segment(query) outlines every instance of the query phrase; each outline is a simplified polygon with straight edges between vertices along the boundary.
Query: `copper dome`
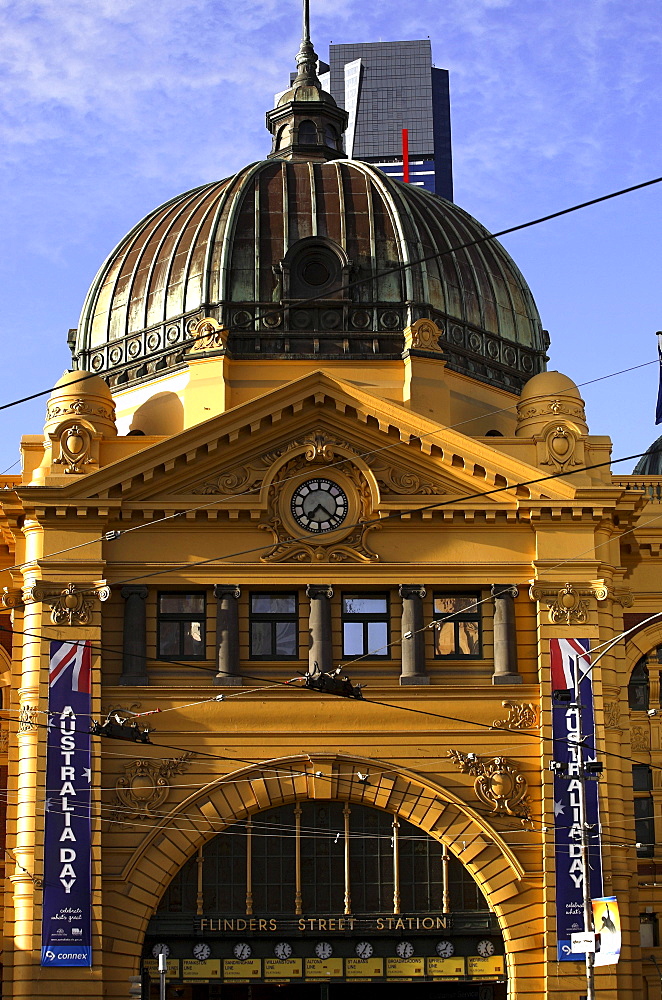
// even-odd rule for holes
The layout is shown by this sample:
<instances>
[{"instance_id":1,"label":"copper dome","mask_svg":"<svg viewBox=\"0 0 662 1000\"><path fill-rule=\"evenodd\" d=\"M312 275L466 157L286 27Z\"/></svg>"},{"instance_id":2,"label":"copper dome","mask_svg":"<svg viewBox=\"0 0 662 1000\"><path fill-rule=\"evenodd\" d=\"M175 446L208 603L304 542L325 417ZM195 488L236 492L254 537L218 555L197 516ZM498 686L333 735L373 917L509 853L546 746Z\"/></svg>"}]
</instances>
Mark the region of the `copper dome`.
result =
<instances>
[{"instance_id":1,"label":"copper dome","mask_svg":"<svg viewBox=\"0 0 662 1000\"><path fill-rule=\"evenodd\" d=\"M228 348L234 356L333 356L385 358L402 354L404 328L421 317L431 317L443 331L442 343L451 368L517 393L529 377L544 368L547 339L529 288L510 256L495 239L444 254L449 248L485 238L488 231L462 209L418 187L392 179L372 165L357 161L301 162L270 159L246 167L232 177L194 189L164 204L139 223L108 257L91 286L72 348L78 366L105 375L112 384L131 382L154 371L184 363L188 337L201 316L211 316L229 330ZM443 255L398 271L391 269L434 253Z\"/></svg>"}]
</instances>

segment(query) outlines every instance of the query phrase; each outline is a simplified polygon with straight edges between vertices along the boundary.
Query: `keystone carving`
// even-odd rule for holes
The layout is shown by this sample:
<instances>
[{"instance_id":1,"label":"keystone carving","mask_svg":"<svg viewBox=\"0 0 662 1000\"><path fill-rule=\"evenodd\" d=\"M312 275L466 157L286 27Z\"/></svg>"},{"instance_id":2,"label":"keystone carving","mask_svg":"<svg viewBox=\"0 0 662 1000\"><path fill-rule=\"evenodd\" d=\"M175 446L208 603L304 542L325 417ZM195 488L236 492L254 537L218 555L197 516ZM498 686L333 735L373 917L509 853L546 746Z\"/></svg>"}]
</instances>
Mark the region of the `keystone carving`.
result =
<instances>
[{"instance_id":1,"label":"keystone carving","mask_svg":"<svg viewBox=\"0 0 662 1000\"><path fill-rule=\"evenodd\" d=\"M489 807L493 815L510 816L519 818L523 825L532 821L530 799L528 793L528 784L518 764L505 757L499 756L491 758L478 756L474 754L465 754L455 750L449 750L448 755L462 773L474 775L474 792L481 803Z\"/></svg>"},{"instance_id":2,"label":"keystone carving","mask_svg":"<svg viewBox=\"0 0 662 1000\"><path fill-rule=\"evenodd\" d=\"M116 794L111 822L116 822L126 819L153 819L157 811L167 800L171 787L171 777L184 773L189 767L196 754L188 752L179 757L163 760L137 759L125 766L123 775L118 778L115 786Z\"/></svg>"},{"instance_id":3,"label":"keystone carving","mask_svg":"<svg viewBox=\"0 0 662 1000\"><path fill-rule=\"evenodd\" d=\"M610 593L602 581L595 581L589 588L577 589L571 583L567 583L560 590L532 581L529 592L530 600L547 603L549 623L560 625L579 625L584 624L588 621L589 613L589 606L583 598L592 597L599 601L604 601Z\"/></svg>"},{"instance_id":4,"label":"keystone carving","mask_svg":"<svg viewBox=\"0 0 662 1000\"><path fill-rule=\"evenodd\" d=\"M508 709L508 716L504 719L496 720L491 727L496 729L513 730L518 731L537 728L538 724L538 707L530 703L526 704L516 702L502 701L502 706Z\"/></svg>"},{"instance_id":5,"label":"keystone carving","mask_svg":"<svg viewBox=\"0 0 662 1000\"><path fill-rule=\"evenodd\" d=\"M41 602L49 604L51 608L51 621L57 625L73 625L84 626L91 623L95 599L103 603L110 597L111 591L104 581L88 585L70 583L62 590L57 591L50 588L47 584L39 583L27 588L25 595L25 602Z\"/></svg>"}]
</instances>

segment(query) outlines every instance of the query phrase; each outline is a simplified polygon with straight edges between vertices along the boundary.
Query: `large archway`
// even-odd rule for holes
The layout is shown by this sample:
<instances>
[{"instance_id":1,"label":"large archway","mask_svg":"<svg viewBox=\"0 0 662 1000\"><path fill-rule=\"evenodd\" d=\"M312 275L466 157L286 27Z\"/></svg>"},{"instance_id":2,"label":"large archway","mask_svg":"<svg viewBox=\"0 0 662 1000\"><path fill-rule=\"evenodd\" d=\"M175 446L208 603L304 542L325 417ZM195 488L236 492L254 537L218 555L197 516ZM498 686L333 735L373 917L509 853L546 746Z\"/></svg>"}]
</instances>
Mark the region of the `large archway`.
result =
<instances>
[{"instance_id":1,"label":"large archway","mask_svg":"<svg viewBox=\"0 0 662 1000\"><path fill-rule=\"evenodd\" d=\"M409 772L395 771L385 763L342 755L329 754L273 760L217 780L185 801L151 832L125 868L121 881L133 885L134 911L127 931L118 919L114 952L132 955L132 974L138 973L146 935L158 909L167 888L191 859L221 832L246 821L276 808L323 801L337 811L338 804L345 805L351 816L351 807L372 809L423 835L459 863L477 884L488 905L481 934L472 944L489 937L497 952L504 951L511 996L515 996L518 961L521 955L530 969L532 955L525 952L542 947L542 939L522 935L523 914L534 901L530 887L523 882L523 870L510 848L489 823L448 790ZM406 924L402 927L396 923L375 929L391 933L391 938L426 930L435 938L434 946L449 936L451 927ZM266 934L272 927L238 923L221 926L221 934ZM126 895L108 890L105 905L126 909ZM309 933L318 938L325 928L314 923ZM212 928L199 924L199 940ZM233 919L227 911L211 919ZM253 920L272 919L254 911ZM252 919L247 913L236 920ZM194 997L192 990L179 995ZM408 922L418 915L407 913ZM292 913L299 919L310 915ZM352 916L341 912L335 917Z\"/></svg>"}]
</instances>

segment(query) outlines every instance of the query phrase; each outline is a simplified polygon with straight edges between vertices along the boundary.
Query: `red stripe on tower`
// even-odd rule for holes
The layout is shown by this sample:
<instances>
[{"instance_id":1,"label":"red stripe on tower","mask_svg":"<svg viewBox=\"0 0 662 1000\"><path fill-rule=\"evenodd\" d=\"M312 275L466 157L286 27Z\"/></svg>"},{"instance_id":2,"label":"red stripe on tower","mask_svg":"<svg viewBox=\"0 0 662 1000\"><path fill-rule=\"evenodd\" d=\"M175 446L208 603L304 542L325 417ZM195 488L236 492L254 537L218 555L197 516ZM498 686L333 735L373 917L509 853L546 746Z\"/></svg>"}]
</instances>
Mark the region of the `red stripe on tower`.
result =
<instances>
[{"instance_id":1,"label":"red stripe on tower","mask_svg":"<svg viewBox=\"0 0 662 1000\"><path fill-rule=\"evenodd\" d=\"M402 130L402 148L403 170L403 179L405 183L409 183L409 152L408 133L408 129L404 128Z\"/></svg>"}]
</instances>

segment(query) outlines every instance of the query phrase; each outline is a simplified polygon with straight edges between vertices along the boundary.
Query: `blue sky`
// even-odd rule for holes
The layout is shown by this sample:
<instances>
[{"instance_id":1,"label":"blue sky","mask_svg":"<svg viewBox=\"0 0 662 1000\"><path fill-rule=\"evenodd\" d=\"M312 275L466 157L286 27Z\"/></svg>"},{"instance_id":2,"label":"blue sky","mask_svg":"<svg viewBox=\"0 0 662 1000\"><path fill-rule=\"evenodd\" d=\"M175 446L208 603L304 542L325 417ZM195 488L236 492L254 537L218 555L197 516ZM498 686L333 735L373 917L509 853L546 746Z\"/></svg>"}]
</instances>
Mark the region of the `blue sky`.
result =
<instances>
[{"instance_id":1,"label":"blue sky","mask_svg":"<svg viewBox=\"0 0 662 1000\"><path fill-rule=\"evenodd\" d=\"M0 403L51 386L69 364L66 331L77 324L85 293L99 265L117 242L147 211L185 189L225 176L269 151L263 115L293 67L300 27L299 0L248 0L243 4L217 0L0 0L0 231L4 236L0 265L0 323L4 362L0 369ZM662 75L660 68L662 18L659 0L422 0L408 6L397 0L312 0L313 39L322 58L330 42L431 38L434 62L450 70L456 201L493 231L661 174ZM655 331L660 328L661 185L504 239L529 282L552 340L551 364L580 382L656 358ZM653 422L658 371L653 366L585 388L591 431L613 436L615 457L641 451L658 435ZM20 434L42 432L45 399L1 412L0 472L15 461Z\"/></svg>"}]
</instances>

